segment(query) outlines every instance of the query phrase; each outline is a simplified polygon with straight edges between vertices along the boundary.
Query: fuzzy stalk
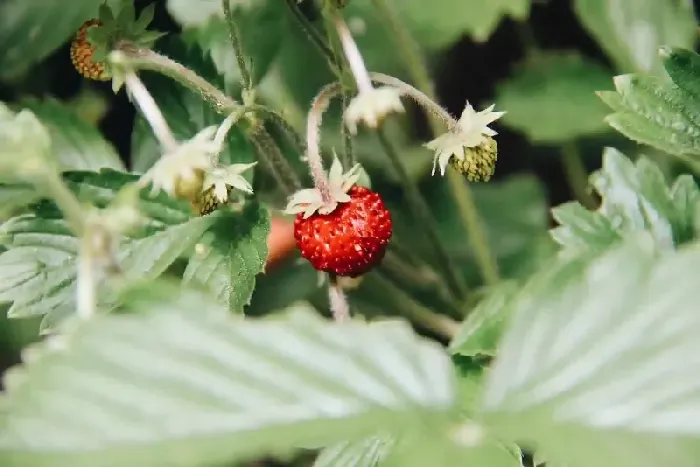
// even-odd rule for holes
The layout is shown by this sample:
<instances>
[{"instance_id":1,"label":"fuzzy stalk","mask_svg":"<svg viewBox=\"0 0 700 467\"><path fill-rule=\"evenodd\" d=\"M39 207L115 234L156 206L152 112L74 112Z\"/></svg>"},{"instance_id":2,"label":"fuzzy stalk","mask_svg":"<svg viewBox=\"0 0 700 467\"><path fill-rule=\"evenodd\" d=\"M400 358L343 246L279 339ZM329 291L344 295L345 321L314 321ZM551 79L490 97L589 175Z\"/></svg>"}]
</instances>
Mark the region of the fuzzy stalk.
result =
<instances>
[{"instance_id":1,"label":"fuzzy stalk","mask_svg":"<svg viewBox=\"0 0 700 467\"><path fill-rule=\"evenodd\" d=\"M238 26L234 20L230 5L230 0L222 0L222 6L226 20L229 32L229 37L240 72L241 76L241 83L244 90L251 91L253 86L252 75L250 71L248 62L246 61L240 37L240 32Z\"/></svg>"}]
</instances>

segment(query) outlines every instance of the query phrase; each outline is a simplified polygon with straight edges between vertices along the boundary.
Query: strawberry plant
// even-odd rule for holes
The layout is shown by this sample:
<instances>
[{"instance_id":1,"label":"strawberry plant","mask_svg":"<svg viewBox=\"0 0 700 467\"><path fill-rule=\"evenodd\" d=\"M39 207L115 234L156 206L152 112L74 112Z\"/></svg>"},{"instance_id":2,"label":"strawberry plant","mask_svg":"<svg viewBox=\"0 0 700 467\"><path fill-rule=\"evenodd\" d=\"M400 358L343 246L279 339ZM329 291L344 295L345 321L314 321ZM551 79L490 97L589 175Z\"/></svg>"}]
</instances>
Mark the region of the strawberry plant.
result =
<instances>
[{"instance_id":1,"label":"strawberry plant","mask_svg":"<svg viewBox=\"0 0 700 467\"><path fill-rule=\"evenodd\" d=\"M568 3L521 0L170 0L151 3L128 0L6 0L0 4L0 338L6 356L0 398L0 465L11 467L275 466L625 467L696 466L700 434L700 379L695 356L700 353L700 279L693 271L700 262L700 56L694 51L697 24L692 3L673 0L574 0ZM512 33L503 51L520 50L505 73L490 74L487 48ZM581 34L581 45L569 46L561 29L552 48L547 33L560 13ZM441 78L459 76L458 98L448 98ZM67 98L61 76L83 90ZM465 43L473 58L462 63L454 55ZM133 118L104 116L114 108L130 111Z\"/></svg>"}]
</instances>

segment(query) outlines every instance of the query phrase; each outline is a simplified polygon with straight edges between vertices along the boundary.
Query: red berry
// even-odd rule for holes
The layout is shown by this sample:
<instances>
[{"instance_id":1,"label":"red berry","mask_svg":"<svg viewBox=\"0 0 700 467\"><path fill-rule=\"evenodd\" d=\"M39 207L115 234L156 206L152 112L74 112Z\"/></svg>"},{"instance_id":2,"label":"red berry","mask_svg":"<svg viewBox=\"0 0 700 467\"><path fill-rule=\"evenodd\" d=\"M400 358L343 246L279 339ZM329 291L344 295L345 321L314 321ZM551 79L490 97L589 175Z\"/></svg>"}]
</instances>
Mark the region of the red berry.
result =
<instances>
[{"instance_id":1,"label":"red berry","mask_svg":"<svg viewBox=\"0 0 700 467\"><path fill-rule=\"evenodd\" d=\"M379 194L365 187L353 185L347 193L352 199L348 202L339 204L334 211L326 215L315 213L304 220L302 212L296 216L294 227L294 237L303 257L309 261L315 269L341 276L356 277L370 270L381 261L392 234L392 221L391 216Z\"/></svg>"}]
</instances>

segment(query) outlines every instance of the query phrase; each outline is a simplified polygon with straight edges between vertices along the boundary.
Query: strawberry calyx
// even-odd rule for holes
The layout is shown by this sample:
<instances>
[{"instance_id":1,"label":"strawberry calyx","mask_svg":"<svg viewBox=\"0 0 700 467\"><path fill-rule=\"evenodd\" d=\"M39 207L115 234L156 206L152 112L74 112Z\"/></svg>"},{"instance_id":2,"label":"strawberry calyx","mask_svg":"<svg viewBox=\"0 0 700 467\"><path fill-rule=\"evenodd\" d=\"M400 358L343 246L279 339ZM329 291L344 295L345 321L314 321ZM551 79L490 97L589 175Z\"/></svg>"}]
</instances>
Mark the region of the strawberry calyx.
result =
<instances>
[{"instance_id":1,"label":"strawberry calyx","mask_svg":"<svg viewBox=\"0 0 700 467\"><path fill-rule=\"evenodd\" d=\"M323 215L327 215L331 213L342 203L346 203L351 201L348 191L355 185L360 177L360 164L356 164L346 172L343 172L343 168L339 160L336 155L331 166L328 176L329 200L325 200L320 188L303 189L296 192L290 197L286 208L284 212L287 214L301 214L305 220L315 213Z\"/></svg>"},{"instance_id":2,"label":"strawberry calyx","mask_svg":"<svg viewBox=\"0 0 700 467\"><path fill-rule=\"evenodd\" d=\"M92 61L98 63L104 63L106 68L110 67L107 58L109 53L116 49L119 43L127 42L136 46L148 48L152 47L156 40L167 33L147 29L154 17L155 9L155 2L149 5L136 17L133 1L123 2L122 8L115 14L106 2L100 5L98 16L95 26L91 27L87 30L87 40L93 48ZM107 69L107 74L111 70Z\"/></svg>"}]
</instances>

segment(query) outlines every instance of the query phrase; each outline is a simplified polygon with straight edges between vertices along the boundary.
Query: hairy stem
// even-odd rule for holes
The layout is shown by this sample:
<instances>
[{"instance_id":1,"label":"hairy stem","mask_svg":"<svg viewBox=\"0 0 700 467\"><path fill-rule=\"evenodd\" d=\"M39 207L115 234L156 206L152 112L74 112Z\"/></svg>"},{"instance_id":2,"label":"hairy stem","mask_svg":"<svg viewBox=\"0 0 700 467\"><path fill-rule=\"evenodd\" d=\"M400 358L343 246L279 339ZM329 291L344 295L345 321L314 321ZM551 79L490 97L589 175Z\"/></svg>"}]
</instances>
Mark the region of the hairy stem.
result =
<instances>
[{"instance_id":1,"label":"hairy stem","mask_svg":"<svg viewBox=\"0 0 700 467\"><path fill-rule=\"evenodd\" d=\"M350 311L350 307L346 296L341 286L334 276L330 276L328 292L329 294L329 302L333 317L336 322L344 322L350 319L351 316Z\"/></svg>"},{"instance_id":2,"label":"hairy stem","mask_svg":"<svg viewBox=\"0 0 700 467\"><path fill-rule=\"evenodd\" d=\"M499 276L498 265L489 245L487 235L482 223L471 191L468 187L462 175L455 171L451 170L447 172L447 178L452 192L457 203L459 216L469 236L469 240L475 255L482 276L486 285L493 285L499 282Z\"/></svg>"},{"instance_id":3,"label":"hairy stem","mask_svg":"<svg viewBox=\"0 0 700 467\"><path fill-rule=\"evenodd\" d=\"M300 155L304 154L306 151L306 144L303 138L290 122L282 115L274 110L265 106L259 105L253 105L248 107L252 111L258 115L263 119L274 123L282 129L294 145Z\"/></svg>"},{"instance_id":4,"label":"hairy stem","mask_svg":"<svg viewBox=\"0 0 700 467\"><path fill-rule=\"evenodd\" d=\"M119 50L124 56L119 58L126 65L138 70L147 70L154 71L171 78L200 95L202 99L209 103L216 112L226 117L241 107L240 103L230 97L193 71L177 62L165 56L148 49L137 47L129 43L120 43Z\"/></svg>"},{"instance_id":5,"label":"hairy stem","mask_svg":"<svg viewBox=\"0 0 700 467\"><path fill-rule=\"evenodd\" d=\"M338 35L348 65L356 83L359 93L370 92L373 88L371 80L363 59L358 47L351 33L341 15L335 10L332 16L333 23Z\"/></svg>"},{"instance_id":6,"label":"hairy stem","mask_svg":"<svg viewBox=\"0 0 700 467\"><path fill-rule=\"evenodd\" d=\"M431 214L430 207L422 196L418 188L413 182L401 159L396 150L383 130L379 129L377 133L380 142L392 166L398 175L412 211L417 218L416 220L431 243L437 257L437 261L443 272L450 288L460 299L465 298L468 293L464 280L449 254L444 247L439 235L437 226Z\"/></svg>"},{"instance_id":7,"label":"hairy stem","mask_svg":"<svg viewBox=\"0 0 700 467\"><path fill-rule=\"evenodd\" d=\"M283 188L285 194L289 196L301 188L301 184L296 174L272 137L267 131L261 123L251 132L250 137L257 150L259 159L265 164L270 171L278 185Z\"/></svg>"},{"instance_id":8,"label":"hairy stem","mask_svg":"<svg viewBox=\"0 0 700 467\"><path fill-rule=\"evenodd\" d=\"M307 162L315 185L320 192L325 203L331 201L330 189L328 179L323 164L320 147L320 130L322 122L322 118L330 103L331 99L339 94L342 90L342 84L335 82L328 85L324 86L314 99L307 117Z\"/></svg>"},{"instance_id":9,"label":"hairy stem","mask_svg":"<svg viewBox=\"0 0 700 467\"><path fill-rule=\"evenodd\" d=\"M352 135L342 120L341 119L340 126L341 135L343 140L343 158L342 162L345 167L349 167L354 166L357 162L353 146ZM342 114L345 114L350 98L347 92L343 92L342 97Z\"/></svg>"},{"instance_id":10,"label":"hairy stem","mask_svg":"<svg viewBox=\"0 0 700 467\"><path fill-rule=\"evenodd\" d=\"M125 84L134 101L144 117L151 127L156 138L159 142L164 153L169 153L173 151L178 147L178 143L171 130L160 109L152 96L143 83L133 71L127 71L125 78Z\"/></svg>"},{"instance_id":11,"label":"hairy stem","mask_svg":"<svg viewBox=\"0 0 700 467\"><path fill-rule=\"evenodd\" d=\"M97 272L91 246L91 238L88 237L82 239L82 243L78 257L76 288L76 308L77 316L82 319L87 319L93 316L95 313L97 299L96 294L97 283L96 276Z\"/></svg>"},{"instance_id":12,"label":"hairy stem","mask_svg":"<svg viewBox=\"0 0 700 467\"><path fill-rule=\"evenodd\" d=\"M338 75L338 72L333 52L329 46L327 45L322 36L314 26L309 21L299 9L296 0L284 0L288 7L294 18L300 26L314 46L319 50L321 54L328 62L330 68Z\"/></svg>"},{"instance_id":13,"label":"hairy stem","mask_svg":"<svg viewBox=\"0 0 700 467\"><path fill-rule=\"evenodd\" d=\"M78 199L67 186L58 172L53 170L47 170L46 173L37 180L35 185L37 189L43 190L53 201L59 209L75 234L78 236L82 235L85 225L85 216L83 207Z\"/></svg>"},{"instance_id":14,"label":"hairy stem","mask_svg":"<svg viewBox=\"0 0 700 467\"><path fill-rule=\"evenodd\" d=\"M246 61L240 38L240 33L237 25L234 20L230 5L230 0L222 0L222 5L227 24L229 31L229 38L237 61L241 76L242 86L244 90L251 90L253 85L252 76L247 61Z\"/></svg>"},{"instance_id":15,"label":"hairy stem","mask_svg":"<svg viewBox=\"0 0 700 467\"><path fill-rule=\"evenodd\" d=\"M588 175L575 142L566 142L561 146L561 151L564 169L569 183L577 200L584 206L589 209L595 209L598 203L588 188Z\"/></svg>"}]
</instances>

